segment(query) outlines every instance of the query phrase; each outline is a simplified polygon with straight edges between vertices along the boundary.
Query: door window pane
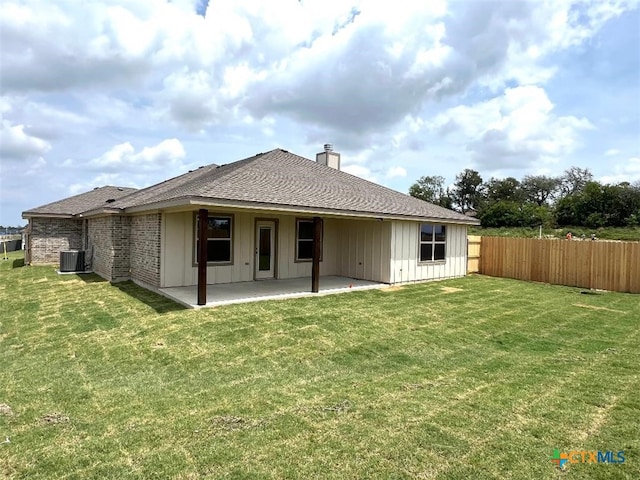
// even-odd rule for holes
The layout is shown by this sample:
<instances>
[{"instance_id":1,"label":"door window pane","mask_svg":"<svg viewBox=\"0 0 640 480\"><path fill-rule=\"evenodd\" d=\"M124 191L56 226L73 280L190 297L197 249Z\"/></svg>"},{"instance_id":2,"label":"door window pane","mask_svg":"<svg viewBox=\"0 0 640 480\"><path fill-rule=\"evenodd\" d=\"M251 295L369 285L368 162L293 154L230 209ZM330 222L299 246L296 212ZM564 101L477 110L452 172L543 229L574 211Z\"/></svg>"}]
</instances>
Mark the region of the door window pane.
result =
<instances>
[{"instance_id":1,"label":"door window pane","mask_svg":"<svg viewBox=\"0 0 640 480\"><path fill-rule=\"evenodd\" d=\"M259 228L259 271L269 271L271 268L271 228Z\"/></svg>"}]
</instances>

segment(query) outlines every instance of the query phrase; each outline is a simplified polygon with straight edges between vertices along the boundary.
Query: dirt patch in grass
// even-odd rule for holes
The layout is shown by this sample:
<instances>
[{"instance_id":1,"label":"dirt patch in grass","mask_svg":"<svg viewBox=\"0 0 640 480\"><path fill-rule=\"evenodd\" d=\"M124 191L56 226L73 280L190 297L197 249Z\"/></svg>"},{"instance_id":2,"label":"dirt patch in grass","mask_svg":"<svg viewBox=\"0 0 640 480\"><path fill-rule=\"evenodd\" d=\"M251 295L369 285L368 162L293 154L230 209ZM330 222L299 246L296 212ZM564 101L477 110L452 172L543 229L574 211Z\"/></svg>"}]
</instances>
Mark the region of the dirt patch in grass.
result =
<instances>
[{"instance_id":1,"label":"dirt patch in grass","mask_svg":"<svg viewBox=\"0 0 640 480\"><path fill-rule=\"evenodd\" d=\"M63 414L54 412L54 413L45 414L41 419L42 424L50 424L48 425L66 423L70 420L68 416Z\"/></svg>"},{"instance_id":2,"label":"dirt patch in grass","mask_svg":"<svg viewBox=\"0 0 640 480\"><path fill-rule=\"evenodd\" d=\"M606 405L598 405L595 413L591 418L591 422L585 430L579 433L578 438L580 441L584 441L589 437L596 435L607 421L608 421L612 410L618 403L618 396L613 396Z\"/></svg>"},{"instance_id":3,"label":"dirt patch in grass","mask_svg":"<svg viewBox=\"0 0 640 480\"><path fill-rule=\"evenodd\" d=\"M343 413L348 411L352 408L352 404L348 400L344 400L344 401L334 405L323 407L322 406L322 411L332 412L337 413Z\"/></svg>"},{"instance_id":4,"label":"dirt patch in grass","mask_svg":"<svg viewBox=\"0 0 640 480\"><path fill-rule=\"evenodd\" d=\"M381 292L390 293L402 290L406 287L403 286L389 286L391 287L381 288L380 290Z\"/></svg>"},{"instance_id":5,"label":"dirt patch in grass","mask_svg":"<svg viewBox=\"0 0 640 480\"><path fill-rule=\"evenodd\" d=\"M412 383L413 384L404 384L402 387L403 389L407 391L416 390L420 390L424 388L424 386L425 385Z\"/></svg>"},{"instance_id":6,"label":"dirt patch in grass","mask_svg":"<svg viewBox=\"0 0 640 480\"><path fill-rule=\"evenodd\" d=\"M450 287L441 287L441 291L446 294L460 292L464 290L460 288Z\"/></svg>"},{"instance_id":7,"label":"dirt patch in grass","mask_svg":"<svg viewBox=\"0 0 640 480\"><path fill-rule=\"evenodd\" d=\"M59 283L66 286L70 285L74 285L83 286L83 287L87 286L87 283L79 279L72 279L68 280L64 280Z\"/></svg>"},{"instance_id":8,"label":"dirt patch in grass","mask_svg":"<svg viewBox=\"0 0 640 480\"><path fill-rule=\"evenodd\" d=\"M616 313L628 313L625 311L617 310L599 306L589 305L577 303L576 304L572 304L573 306L581 308L585 308L593 310L604 311Z\"/></svg>"},{"instance_id":9,"label":"dirt patch in grass","mask_svg":"<svg viewBox=\"0 0 640 480\"><path fill-rule=\"evenodd\" d=\"M233 431L246 430L256 428L263 426L265 422L260 419L256 420L235 416L219 416L213 418L211 422L211 429L218 431Z\"/></svg>"},{"instance_id":10,"label":"dirt patch in grass","mask_svg":"<svg viewBox=\"0 0 640 480\"><path fill-rule=\"evenodd\" d=\"M0 405L0 415L9 416L13 415L13 411L11 407L8 405L3 403L1 404Z\"/></svg>"}]
</instances>

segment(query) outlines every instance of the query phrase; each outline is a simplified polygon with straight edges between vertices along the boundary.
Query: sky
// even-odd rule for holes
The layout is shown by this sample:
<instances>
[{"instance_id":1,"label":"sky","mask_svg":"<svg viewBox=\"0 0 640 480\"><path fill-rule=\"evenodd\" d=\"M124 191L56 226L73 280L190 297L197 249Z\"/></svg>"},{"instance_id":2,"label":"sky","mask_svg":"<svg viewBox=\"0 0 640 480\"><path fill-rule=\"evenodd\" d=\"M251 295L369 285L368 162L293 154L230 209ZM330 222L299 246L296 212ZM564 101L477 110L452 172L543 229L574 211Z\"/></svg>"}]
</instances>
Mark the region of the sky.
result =
<instances>
[{"instance_id":1,"label":"sky","mask_svg":"<svg viewBox=\"0 0 640 480\"><path fill-rule=\"evenodd\" d=\"M442 175L450 185L464 168L478 169L484 179L535 174L558 175L571 166L591 169L596 179L606 183L640 180L640 0L431 1L289 0L120 0L98 1L60 0L3 0L0 4L0 225L25 225L20 212L103 185L145 187L205 164L225 164L279 147L311 159L329 142L340 154L344 171L404 192L422 175Z\"/></svg>"}]
</instances>

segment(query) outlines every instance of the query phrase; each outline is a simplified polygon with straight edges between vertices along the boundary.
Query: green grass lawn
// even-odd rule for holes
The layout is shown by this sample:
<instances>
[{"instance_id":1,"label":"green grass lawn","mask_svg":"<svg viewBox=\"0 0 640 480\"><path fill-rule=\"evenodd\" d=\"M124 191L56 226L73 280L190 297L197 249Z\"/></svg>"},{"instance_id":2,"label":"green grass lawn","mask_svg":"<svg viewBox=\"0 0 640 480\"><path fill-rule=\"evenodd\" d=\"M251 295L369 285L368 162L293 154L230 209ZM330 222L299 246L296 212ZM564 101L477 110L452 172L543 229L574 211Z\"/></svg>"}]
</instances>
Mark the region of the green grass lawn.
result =
<instances>
[{"instance_id":1,"label":"green grass lawn","mask_svg":"<svg viewBox=\"0 0 640 480\"><path fill-rule=\"evenodd\" d=\"M0 477L37 479L216 478L416 478L420 479L547 478L640 478L640 296L614 293L583 294L577 289L478 276L388 289L188 311L130 283L112 285L94 276L57 276L52 267L22 267L16 253L10 260L0 264L0 443ZM563 451L623 451L627 462L618 465L570 463L562 472L549 459L555 447Z\"/></svg>"}]
</instances>

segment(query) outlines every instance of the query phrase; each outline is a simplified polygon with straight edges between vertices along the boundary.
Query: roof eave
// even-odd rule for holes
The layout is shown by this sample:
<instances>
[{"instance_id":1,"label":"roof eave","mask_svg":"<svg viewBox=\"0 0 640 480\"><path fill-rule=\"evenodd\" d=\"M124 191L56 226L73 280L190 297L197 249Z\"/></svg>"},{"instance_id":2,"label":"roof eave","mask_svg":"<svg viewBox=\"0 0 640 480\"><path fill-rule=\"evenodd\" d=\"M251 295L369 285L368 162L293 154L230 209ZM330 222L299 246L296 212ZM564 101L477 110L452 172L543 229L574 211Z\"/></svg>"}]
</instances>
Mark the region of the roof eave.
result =
<instances>
[{"instance_id":1,"label":"roof eave","mask_svg":"<svg viewBox=\"0 0 640 480\"><path fill-rule=\"evenodd\" d=\"M75 218L75 214L67 214L47 213L28 211L26 211L21 214L23 219L38 218L65 218L63 219Z\"/></svg>"},{"instance_id":2,"label":"roof eave","mask_svg":"<svg viewBox=\"0 0 640 480\"><path fill-rule=\"evenodd\" d=\"M347 210L329 209L257 202L242 201L204 197L183 197L175 199L126 208L124 213L138 213L153 210L158 210L186 206L203 206L220 207L250 210L264 210L288 213L302 213L306 215L327 215L339 217L417 221L434 221L451 224L472 225L480 225L476 219L460 219L432 216L418 216Z\"/></svg>"},{"instance_id":3,"label":"roof eave","mask_svg":"<svg viewBox=\"0 0 640 480\"><path fill-rule=\"evenodd\" d=\"M115 215L123 213L122 209L108 208L99 208L97 209L89 210L77 215L78 217L83 218L87 218L99 216L110 215Z\"/></svg>"}]
</instances>

